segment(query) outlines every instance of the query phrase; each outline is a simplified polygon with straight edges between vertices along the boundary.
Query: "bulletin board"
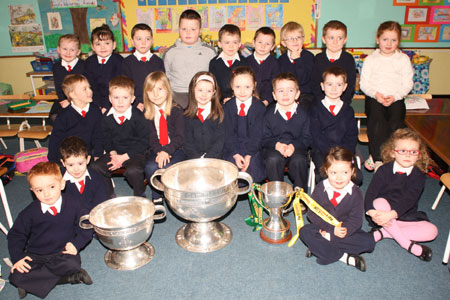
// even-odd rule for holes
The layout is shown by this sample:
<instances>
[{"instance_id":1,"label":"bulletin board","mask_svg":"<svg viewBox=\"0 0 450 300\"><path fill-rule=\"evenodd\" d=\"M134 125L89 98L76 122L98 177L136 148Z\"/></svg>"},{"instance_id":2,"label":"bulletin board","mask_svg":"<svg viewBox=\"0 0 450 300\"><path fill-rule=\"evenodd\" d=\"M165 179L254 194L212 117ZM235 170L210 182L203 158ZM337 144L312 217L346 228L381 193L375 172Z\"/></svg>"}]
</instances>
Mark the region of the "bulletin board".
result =
<instances>
[{"instance_id":1,"label":"bulletin board","mask_svg":"<svg viewBox=\"0 0 450 300\"><path fill-rule=\"evenodd\" d=\"M359 48L376 47L376 32L378 27L382 22L391 20L396 21L402 25L402 35L401 48L446 48L450 47L450 0L360 0L356 1L352 0L321 0L320 16L318 19L318 28L317 32L318 40L317 47L322 47L322 28L329 20L339 20L346 24L348 31L348 40L346 44L346 48Z\"/></svg>"},{"instance_id":2,"label":"bulletin board","mask_svg":"<svg viewBox=\"0 0 450 300\"><path fill-rule=\"evenodd\" d=\"M213 40L217 40L220 27L228 23L237 25L241 28L242 36L242 43L251 43L255 32L259 27L270 26L275 30L277 37L277 43L279 43L279 31L284 23L293 20L303 25L305 32L305 47L314 47L316 40L315 33L314 0L195 0L131 0L127 1L121 1L122 29L124 40L124 51L128 51L132 48L131 39L131 28L138 23L147 23L154 32L154 46L171 46L178 37L178 23L180 14L187 8L192 8L199 12L202 17L202 37L207 36Z\"/></svg>"}]
</instances>

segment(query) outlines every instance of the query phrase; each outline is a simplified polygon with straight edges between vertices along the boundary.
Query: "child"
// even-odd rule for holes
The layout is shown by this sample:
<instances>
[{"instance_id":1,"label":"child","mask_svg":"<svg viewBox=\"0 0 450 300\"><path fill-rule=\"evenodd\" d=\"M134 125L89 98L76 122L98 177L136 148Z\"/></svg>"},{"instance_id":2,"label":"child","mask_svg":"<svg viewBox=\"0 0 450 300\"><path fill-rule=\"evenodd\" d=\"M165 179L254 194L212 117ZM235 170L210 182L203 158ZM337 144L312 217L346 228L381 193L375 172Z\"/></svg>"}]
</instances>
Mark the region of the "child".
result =
<instances>
[{"instance_id":1,"label":"child","mask_svg":"<svg viewBox=\"0 0 450 300\"><path fill-rule=\"evenodd\" d=\"M275 47L275 40L276 36L274 31L269 27L261 27L255 33L253 41L254 53L246 58L247 65L251 67L255 74L256 78L258 94L259 94L260 98L266 106L273 102L272 89L272 79L280 73L280 68L277 60L271 53Z\"/></svg>"},{"instance_id":2,"label":"child","mask_svg":"<svg viewBox=\"0 0 450 300\"><path fill-rule=\"evenodd\" d=\"M308 248L306 255L308 257L315 255L319 264L324 265L339 261L355 267L363 273L366 269L365 259L359 255L364 252L372 252L375 246L375 242L371 234L365 232L361 229L364 213L362 192L352 181L356 174L355 160L353 155L349 150L339 147L332 147L326 156L321 170L327 178L319 183L312 194L313 199L340 222L340 226L334 226L326 222L309 209L307 214L310 223L300 229L300 238Z\"/></svg>"},{"instance_id":3,"label":"child","mask_svg":"<svg viewBox=\"0 0 450 300\"><path fill-rule=\"evenodd\" d=\"M180 38L176 41L174 45L167 49L164 55L164 66L174 92L174 99L178 105L185 109L187 108L189 102L188 91L189 83L195 74L200 71L208 71L209 62L217 54L214 48L202 42L200 38L201 30L201 16L195 10L187 9L180 15L179 26L179 34Z\"/></svg>"},{"instance_id":4,"label":"child","mask_svg":"<svg viewBox=\"0 0 450 300\"><path fill-rule=\"evenodd\" d=\"M262 182L266 177L261 152L263 119L265 108L264 104L256 97L256 82L254 73L250 67L242 66L232 70L231 81L231 86L235 96L224 105L225 117L224 125L225 131L224 159L236 164L241 171L249 173L252 177L254 182Z\"/></svg>"},{"instance_id":5,"label":"child","mask_svg":"<svg viewBox=\"0 0 450 300\"><path fill-rule=\"evenodd\" d=\"M224 114L217 90L218 86L217 82L212 73L208 72L198 72L192 79L189 85L189 104L185 113L185 131L184 152L187 159L191 159L203 157L210 158L222 158L225 135L225 127L223 122Z\"/></svg>"},{"instance_id":6,"label":"child","mask_svg":"<svg viewBox=\"0 0 450 300\"><path fill-rule=\"evenodd\" d=\"M115 37L108 25L104 24L103 25L94 29L91 35L91 47L95 53L88 58L85 62L85 69L84 73L92 87L93 93L93 103L100 107L102 112L103 113L111 107L108 97L108 89L109 81L116 76L121 74L121 69L123 58L120 54L113 52L116 47Z\"/></svg>"},{"instance_id":7,"label":"child","mask_svg":"<svg viewBox=\"0 0 450 300\"><path fill-rule=\"evenodd\" d=\"M65 79L62 85L63 90L71 104L60 112L56 118L49 141L49 147L48 160L54 162L59 163L61 157L59 152L60 144L65 137L72 136L76 136L82 138L88 146L88 153L95 158L100 157L103 153L100 127L102 116L100 109L95 105L91 105L92 99L92 91L90 88L88 80L83 75L77 74L69 74Z\"/></svg>"},{"instance_id":8,"label":"child","mask_svg":"<svg viewBox=\"0 0 450 300\"><path fill-rule=\"evenodd\" d=\"M307 109L312 101L310 84L311 74L313 66L314 55L307 50L303 49L304 35L304 31L303 26L295 22L287 22L282 28L280 33L282 46L287 47L287 52L279 57L280 72L284 73L289 72L295 75L297 79L300 91L301 91L300 102Z\"/></svg>"},{"instance_id":9,"label":"child","mask_svg":"<svg viewBox=\"0 0 450 300\"><path fill-rule=\"evenodd\" d=\"M150 130L150 147L147 152L147 158L145 166L145 173L149 183L150 178L157 169L164 168L181 161L184 160L184 153L182 149L184 141L184 121L183 110L174 103L170 83L166 75L162 72L153 72L147 76L144 85L144 93L145 117L148 121ZM155 204L161 204L162 200L162 194L152 188L152 198Z\"/></svg>"},{"instance_id":10,"label":"child","mask_svg":"<svg viewBox=\"0 0 450 300\"><path fill-rule=\"evenodd\" d=\"M311 118L311 134L313 142L312 149L312 157L315 167L317 179L320 179L320 168L329 149L334 146L340 146L349 150L354 154L356 148L358 133L357 123L354 115L354 111L350 104L342 101L341 96L347 87L345 70L338 66L331 66L324 71L321 86L326 96L320 101L315 101L311 106L310 112ZM362 185L362 174L360 170L356 169L355 184Z\"/></svg>"},{"instance_id":11,"label":"child","mask_svg":"<svg viewBox=\"0 0 450 300\"><path fill-rule=\"evenodd\" d=\"M74 284L83 283L88 285L92 284L92 280L87 272L81 268L81 260L79 252L90 240L93 232L81 229L78 224L81 216L85 213L81 208L79 202L67 195L61 196L61 192L64 188L65 182L62 178L58 165L51 162L40 162L31 169L27 178L31 189L39 201L34 201L25 208L18 216L8 234L8 247L13 266L9 277L10 283L18 288L19 298L24 298L28 292L44 299L57 284L69 283Z\"/></svg>"},{"instance_id":12,"label":"child","mask_svg":"<svg viewBox=\"0 0 450 300\"><path fill-rule=\"evenodd\" d=\"M226 24L218 31L219 39L218 46L222 49L221 53L212 59L209 63L209 71L215 76L220 88L221 95L224 103L232 97L232 90L230 86L230 81L232 70L239 66L244 66L244 58L239 53L239 49L241 45L241 31L236 25L230 24Z\"/></svg>"},{"instance_id":13,"label":"child","mask_svg":"<svg viewBox=\"0 0 450 300\"><path fill-rule=\"evenodd\" d=\"M382 165L380 149L382 145L396 129L405 127L404 120L406 110L404 101L404 97L410 92L413 86L413 69L409 57L398 49L401 36L401 26L396 22L388 21L381 24L378 29L376 41L380 48L365 58L362 70L360 88L366 94L365 107L365 111L368 119L367 130L369 141L369 157L364 164L367 170L371 171Z\"/></svg>"},{"instance_id":14,"label":"child","mask_svg":"<svg viewBox=\"0 0 450 300\"><path fill-rule=\"evenodd\" d=\"M87 144L80 138L75 136L69 136L63 140L60 147L61 159L62 164L66 170L63 178L66 182L66 186L63 195L67 194L72 198L80 201L82 207L89 212L97 205L108 199L103 177L95 171L87 167L90 161L91 157L88 152Z\"/></svg>"},{"instance_id":15,"label":"child","mask_svg":"<svg viewBox=\"0 0 450 300\"><path fill-rule=\"evenodd\" d=\"M329 66L338 66L344 69L347 75L347 88L341 97L344 102L351 104L355 90L356 76L356 70L354 58L351 54L343 50L343 48L347 40L347 29L346 25L339 21L333 20L325 24L322 31L322 41L326 47L325 51L320 53L315 56L313 70L311 77L311 88L317 102L324 98L324 93L321 88L322 74Z\"/></svg>"},{"instance_id":16,"label":"child","mask_svg":"<svg viewBox=\"0 0 450 300\"><path fill-rule=\"evenodd\" d=\"M61 59L53 65L52 69L56 92L59 99L53 103L49 114L52 121L54 121L57 115L62 108L66 108L71 103L67 100L62 88L62 84L67 74L84 74L84 61L78 58L81 51L80 48L80 40L75 34L67 34L59 37L57 51Z\"/></svg>"},{"instance_id":17,"label":"child","mask_svg":"<svg viewBox=\"0 0 450 300\"><path fill-rule=\"evenodd\" d=\"M157 71L165 72L165 68L162 59L150 52L153 42L152 29L146 24L141 23L135 25L131 31L132 41L132 45L134 46L135 50L133 54L128 56L123 60L122 69L123 74L133 80L135 84L135 88L134 93L136 97L135 105L133 105L142 111L144 110L143 99L143 89L146 76L152 72Z\"/></svg>"},{"instance_id":18,"label":"child","mask_svg":"<svg viewBox=\"0 0 450 300\"><path fill-rule=\"evenodd\" d=\"M263 148L264 162L267 175L270 181L283 181L284 177L284 170L287 163L289 170L289 174L295 186L306 190L308 162L307 155L307 150L311 143L310 126L310 120L308 115L304 109L299 105L296 102L300 95L297 78L291 73L282 73L273 78L273 96L276 102L269 107L264 116L263 139Z\"/></svg>"},{"instance_id":19,"label":"child","mask_svg":"<svg viewBox=\"0 0 450 300\"><path fill-rule=\"evenodd\" d=\"M418 211L418 203L425 184L427 166L429 162L429 158L426 145L414 131L406 128L396 130L381 150L384 163L374 175L365 195L365 207L367 218L373 229L373 235L376 242L386 238L393 239L403 248L414 255L425 261L432 261L432 251L429 247L416 243L434 240L438 232L437 227L429 222L426 212Z\"/></svg>"},{"instance_id":20,"label":"child","mask_svg":"<svg viewBox=\"0 0 450 300\"><path fill-rule=\"evenodd\" d=\"M149 145L149 131L148 124L141 110L131 106L135 98L134 93L135 88L132 80L125 76L117 76L111 80L109 85L110 101L112 106L108 113L103 117L101 126L103 146L106 153L92 164L92 168L104 176L106 186L109 197L114 198L115 196L111 180L111 176L113 171L122 167L126 169L124 174L128 182L132 187L135 196L145 196L144 172L145 158L145 154Z\"/></svg>"}]
</instances>

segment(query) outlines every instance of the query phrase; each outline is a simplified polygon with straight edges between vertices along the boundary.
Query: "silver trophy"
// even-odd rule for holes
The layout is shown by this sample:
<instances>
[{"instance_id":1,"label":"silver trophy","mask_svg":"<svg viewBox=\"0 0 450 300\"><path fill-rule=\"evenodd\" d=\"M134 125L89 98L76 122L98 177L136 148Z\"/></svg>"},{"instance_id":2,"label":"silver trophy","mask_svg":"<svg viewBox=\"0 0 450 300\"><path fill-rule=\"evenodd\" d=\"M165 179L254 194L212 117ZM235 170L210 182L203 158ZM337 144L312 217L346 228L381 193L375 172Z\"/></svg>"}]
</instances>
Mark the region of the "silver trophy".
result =
<instances>
[{"instance_id":1,"label":"silver trophy","mask_svg":"<svg viewBox=\"0 0 450 300\"><path fill-rule=\"evenodd\" d=\"M229 162L218 159L201 158L184 161L173 165L168 168L155 171L150 180L152 185L157 189L163 191L168 204L177 215L192 222L183 226L177 231L176 240L178 245L188 251L204 253L214 251L225 247L232 240L232 233L230 228L221 222L212 221L223 216L235 205L238 194L248 193L252 184L252 177L244 172L239 172L236 166ZM238 178L247 181L249 187L238 188ZM156 179L161 175L161 180Z\"/></svg>"}]
</instances>

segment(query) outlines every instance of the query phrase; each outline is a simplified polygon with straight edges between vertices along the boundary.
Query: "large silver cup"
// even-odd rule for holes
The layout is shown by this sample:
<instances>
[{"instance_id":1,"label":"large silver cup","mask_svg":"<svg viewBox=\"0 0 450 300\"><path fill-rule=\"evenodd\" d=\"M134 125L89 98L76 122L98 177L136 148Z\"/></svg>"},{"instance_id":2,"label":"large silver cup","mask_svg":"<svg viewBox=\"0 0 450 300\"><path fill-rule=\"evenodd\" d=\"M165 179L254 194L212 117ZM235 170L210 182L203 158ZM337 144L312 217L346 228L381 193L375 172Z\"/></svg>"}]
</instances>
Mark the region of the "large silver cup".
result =
<instances>
[{"instance_id":1,"label":"large silver cup","mask_svg":"<svg viewBox=\"0 0 450 300\"><path fill-rule=\"evenodd\" d=\"M168 204L177 215L192 222L183 226L177 231L176 240L178 245L188 251L204 253L214 251L225 247L232 240L232 233L230 228L221 222L212 221L223 216L235 205L238 194L248 193L252 184L252 177L244 172L239 172L236 166L229 162L218 159L201 158L184 161L173 165L165 169L156 170L149 181L157 189L163 191ZM247 181L249 187L238 188L238 178Z\"/></svg>"},{"instance_id":2,"label":"large silver cup","mask_svg":"<svg viewBox=\"0 0 450 300\"><path fill-rule=\"evenodd\" d=\"M288 206L290 202L290 194L294 191L291 185L287 183L279 181L272 181L262 185L260 190L262 195L261 201L256 195L254 190L252 190L254 197L269 214L269 218L265 219L262 224L262 229L260 232L260 237L265 241L272 244L280 244L288 242L292 238L292 233L290 229L290 222L282 217L287 212L284 208Z\"/></svg>"},{"instance_id":3,"label":"large silver cup","mask_svg":"<svg viewBox=\"0 0 450 300\"><path fill-rule=\"evenodd\" d=\"M109 248L105 255L104 261L110 268L120 270L134 270L150 262L154 255L154 247L146 241L149 238L152 231L154 220L158 220L164 218L166 213L164 206L158 205L155 206L151 201L142 197L130 196L128 197L119 197L103 202L92 209L89 215L85 215L80 218L79 226L84 229L94 229L98 238L105 247ZM82 223L88 220L90 224ZM156 211L161 211L161 213L155 214Z\"/></svg>"}]
</instances>

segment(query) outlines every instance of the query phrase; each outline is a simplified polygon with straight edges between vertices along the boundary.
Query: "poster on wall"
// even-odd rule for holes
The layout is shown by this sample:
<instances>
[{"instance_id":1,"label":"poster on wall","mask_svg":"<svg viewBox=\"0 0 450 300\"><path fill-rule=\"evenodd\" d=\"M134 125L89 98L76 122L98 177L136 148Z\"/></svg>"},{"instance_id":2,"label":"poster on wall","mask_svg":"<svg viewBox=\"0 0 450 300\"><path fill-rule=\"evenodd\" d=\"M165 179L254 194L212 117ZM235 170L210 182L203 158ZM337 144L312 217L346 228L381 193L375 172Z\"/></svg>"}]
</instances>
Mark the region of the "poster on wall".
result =
<instances>
[{"instance_id":1,"label":"poster on wall","mask_svg":"<svg viewBox=\"0 0 450 300\"><path fill-rule=\"evenodd\" d=\"M51 0L51 8L68 8L87 7L96 7L97 5L97 0Z\"/></svg>"},{"instance_id":2,"label":"poster on wall","mask_svg":"<svg viewBox=\"0 0 450 300\"><path fill-rule=\"evenodd\" d=\"M21 52L28 52L43 51L44 47L42 31L40 24L31 24L29 25L12 25L8 26L11 42L12 47L12 51L16 53Z\"/></svg>"},{"instance_id":3,"label":"poster on wall","mask_svg":"<svg viewBox=\"0 0 450 300\"><path fill-rule=\"evenodd\" d=\"M29 4L31 5L10 5L8 6L9 10L10 22L11 25L17 25L36 24L36 16L34 10L33 5Z\"/></svg>"}]
</instances>

